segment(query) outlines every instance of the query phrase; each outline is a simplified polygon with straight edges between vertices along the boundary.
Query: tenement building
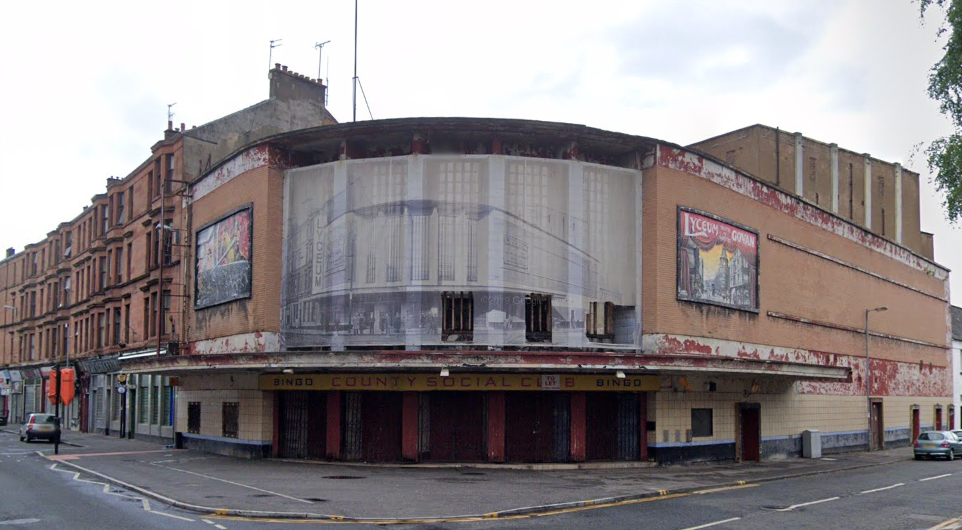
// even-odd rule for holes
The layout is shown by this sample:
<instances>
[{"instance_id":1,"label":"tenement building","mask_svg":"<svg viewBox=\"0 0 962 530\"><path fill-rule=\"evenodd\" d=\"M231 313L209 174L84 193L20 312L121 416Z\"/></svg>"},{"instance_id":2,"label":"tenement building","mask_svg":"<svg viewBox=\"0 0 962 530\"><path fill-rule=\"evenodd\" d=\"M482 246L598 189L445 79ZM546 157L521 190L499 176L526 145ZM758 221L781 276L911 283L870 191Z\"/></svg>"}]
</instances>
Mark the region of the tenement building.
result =
<instances>
[{"instance_id":1,"label":"tenement building","mask_svg":"<svg viewBox=\"0 0 962 530\"><path fill-rule=\"evenodd\" d=\"M9 248L0 266L0 416L15 424L32 411L55 411L47 395L54 366L76 369L76 396L63 415L65 428L109 434L174 439L175 378L163 373L127 375L121 367L125 360L177 355L184 340L185 308L194 295L183 282L192 255L183 206L188 189L186 185L230 153L254 140L295 129L336 123L324 106L325 85L278 66L270 71L270 99L191 130L169 124L163 138L150 147L150 156L124 178L107 178L106 192L95 195L75 218L62 222L41 241L27 246L20 254Z\"/></svg>"},{"instance_id":2,"label":"tenement building","mask_svg":"<svg viewBox=\"0 0 962 530\"><path fill-rule=\"evenodd\" d=\"M751 460L802 453L802 433L818 431L824 453L905 445L920 428L955 425L950 358L948 271L934 262L932 238L919 230L918 174L891 163L757 125L690 146L570 124L500 119L418 118L314 125L251 139L185 175L168 223L177 232L175 268L156 281L139 278L130 299L149 322L152 286L177 286L176 332L167 330L160 347L135 342L102 377L106 414L124 406L151 411L155 393L171 385L170 430L181 446L243 456L393 462L527 462ZM27 321L23 311L0 323L18 339L59 314ZM9 345L3 359L12 372L41 368L57 355L38 362ZM19 298L40 282L24 273L11 275L0 295ZM111 351L92 350L89 365L110 358ZM30 263L18 254L1 263ZM67 319L83 315L71 305Z\"/></svg>"}]
</instances>

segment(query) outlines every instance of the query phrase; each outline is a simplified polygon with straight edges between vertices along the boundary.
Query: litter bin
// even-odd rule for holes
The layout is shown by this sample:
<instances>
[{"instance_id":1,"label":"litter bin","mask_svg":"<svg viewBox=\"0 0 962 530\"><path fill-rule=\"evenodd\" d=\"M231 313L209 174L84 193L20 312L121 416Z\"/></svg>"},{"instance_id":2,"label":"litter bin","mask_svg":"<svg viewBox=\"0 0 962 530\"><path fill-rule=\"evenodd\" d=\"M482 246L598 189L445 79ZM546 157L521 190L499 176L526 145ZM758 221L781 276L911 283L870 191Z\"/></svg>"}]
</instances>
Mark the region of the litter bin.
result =
<instances>
[{"instance_id":1,"label":"litter bin","mask_svg":"<svg viewBox=\"0 0 962 530\"><path fill-rule=\"evenodd\" d=\"M805 458L821 458L821 435L819 430L813 430L807 430L802 432L802 456Z\"/></svg>"}]
</instances>

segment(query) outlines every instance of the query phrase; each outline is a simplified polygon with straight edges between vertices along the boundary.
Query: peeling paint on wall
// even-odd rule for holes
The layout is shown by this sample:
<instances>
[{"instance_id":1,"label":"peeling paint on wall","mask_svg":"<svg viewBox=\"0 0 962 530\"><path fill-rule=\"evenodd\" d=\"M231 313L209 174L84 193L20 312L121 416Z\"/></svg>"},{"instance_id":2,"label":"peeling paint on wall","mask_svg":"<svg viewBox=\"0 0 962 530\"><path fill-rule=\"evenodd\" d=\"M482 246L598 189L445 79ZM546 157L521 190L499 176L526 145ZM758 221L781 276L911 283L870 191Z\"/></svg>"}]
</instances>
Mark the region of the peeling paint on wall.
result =
<instances>
[{"instance_id":1,"label":"peeling paint on wall","mask_svg":"<svg viewBox=\"0 0 962 530\"><path fill-rule=\"evenodd\" d=\"M845 368L852 370L850 381L801 381L796 383L798 394L865 396L865 360L861 357L811 350L776 347L699 337L659 334L643 336L642 345L644 353L662 356L707 356L784 363L799 365ZM949 369L928 364L871 359L872 396L931 396L940 397L952 394Z\"/></svg>"},{"instance_id":2,"label":"peeling paint on wall","mask_svg":"<svg viewBox=\"0 0 962 530\"><path fill-rule=\"evenodd\" d=\"M657 151L657 165L680 171L706 179L816 226L876 251L946 283L945 299L948 299L948 270L930 262L906 249L877 236L853 224L768 185L686 150L663 145L659 145Z\"/></svg>"},{"instance_id":3,"label":"peeling paint on wall","mask_svg":"<svg viewBox=\"0 0 962 530\"><path fill-rule=\"evenodd\" d=\"M189 343L188 347L183 351L183 355L200 355L221 354L254 353L276 352L281 350L280 334L267 332L256 332Z\"/></svg>"},{"instance_id":4,"label":"peeling paint on wall","mask_svg":"<svg viewBox=\"0 0 962 530\"><path fill-rule=\"evenodd\" d=\"M193 188L193 200L196 201L230 181L235 177L246 172L269 164L269 148L265 145L260 145L243 152L233 157L197 183Z\"/></svg>"}]
</instances>

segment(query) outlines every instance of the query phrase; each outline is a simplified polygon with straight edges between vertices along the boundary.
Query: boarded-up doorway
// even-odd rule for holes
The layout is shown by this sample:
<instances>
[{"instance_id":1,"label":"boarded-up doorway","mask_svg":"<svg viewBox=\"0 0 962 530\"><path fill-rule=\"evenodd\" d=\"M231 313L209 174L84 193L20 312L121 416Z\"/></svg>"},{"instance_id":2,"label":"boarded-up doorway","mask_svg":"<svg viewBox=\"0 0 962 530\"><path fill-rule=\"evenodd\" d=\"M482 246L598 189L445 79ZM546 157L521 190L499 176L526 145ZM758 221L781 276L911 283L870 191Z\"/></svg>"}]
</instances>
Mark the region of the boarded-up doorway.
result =
<instances>
[{"instance_id":1,"label":"boarded-up doorway","mask_svg":"<svg viewBox=\"0 0 962 530\"><path fill-rule=\"evenodd\" d=\"M465 462L473 461L477 462L484 461L486 457L486 417L485 394L481 392L429 392L428 418L422 418L422 422L428 425L429 439L427 450L421 456L426 460L448 462L456 461Z\"/></svg>"},{"instance_id":2,"label":"boarded-up doorway","mask_svg":"<svg viewBox=\"0 0 962 530\"><path fill-rule=\"evenodd\" d=\"M505 411L505 457L508 462L550 462L554 460L555 431L560 431L567 436L568 430L555 429L557 394L545 392L507 392L506 396Z\"/></svg>"},{"instance_id":3,"label":"boarded-up doorway","mask_svg":"<svg viewBox=\"0 0 962 530\"><path fill-rule=\"evenodd\" d=\"M738 439L739 461L760 461L761 449L760 404L756 403L740 403L738 411L739 427Z\"/></svg>"}]
</instances>

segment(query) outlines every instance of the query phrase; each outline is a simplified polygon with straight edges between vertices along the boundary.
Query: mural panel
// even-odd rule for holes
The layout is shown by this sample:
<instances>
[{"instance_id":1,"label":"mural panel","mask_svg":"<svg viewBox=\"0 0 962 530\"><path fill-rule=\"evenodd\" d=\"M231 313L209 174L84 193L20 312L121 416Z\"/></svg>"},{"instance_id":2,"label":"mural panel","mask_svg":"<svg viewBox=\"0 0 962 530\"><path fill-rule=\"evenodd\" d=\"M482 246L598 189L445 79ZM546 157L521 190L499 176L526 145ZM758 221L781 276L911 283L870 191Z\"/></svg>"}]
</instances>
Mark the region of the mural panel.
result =
<instances>
[{"instance_id":1,"label":"mural panel","mask_svg":"<svg viewBox=\"0 0 962 530\"><path fill-rule=\"evenodd\" d=\"M758 232L730 221L702 212L685 208L678 208L678 253L677 298L682 300L719 305L737 309L758 312L758 292L757 283L758 261Z\"/></svg>"},{"instance_id":2,"label":"mural panel","mask_svg":"<svg viewBox=\"0 0 962 530\"><path fill-rule=\"evenodd\" d=\"M252 208L248 206L200 229L196 235L196 262L195 309L198 309L250 297L251 293L251 250Z\"/></svg>"}]
</instances>

